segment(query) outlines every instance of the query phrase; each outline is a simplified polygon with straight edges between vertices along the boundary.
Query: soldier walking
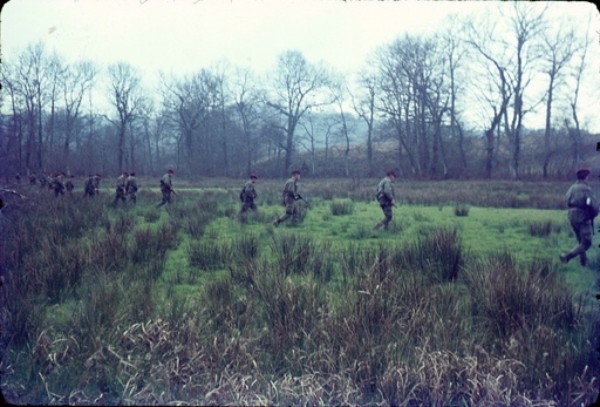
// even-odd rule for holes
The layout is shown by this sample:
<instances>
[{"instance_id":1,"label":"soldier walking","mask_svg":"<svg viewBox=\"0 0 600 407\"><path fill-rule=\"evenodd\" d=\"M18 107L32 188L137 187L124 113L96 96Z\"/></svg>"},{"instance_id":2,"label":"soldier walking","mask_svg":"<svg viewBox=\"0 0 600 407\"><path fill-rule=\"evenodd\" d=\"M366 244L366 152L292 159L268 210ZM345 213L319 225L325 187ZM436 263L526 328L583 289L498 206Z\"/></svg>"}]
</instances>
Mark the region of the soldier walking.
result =
<instances>
[{"instance_id":1,"label":"soldier walking","mask_svg":"<svg viewBox=\"0 0 600 407\"><path fill-rule=\"evenodd\" d=\"M129 175L127 172L123 172L117 179L116 183L115 198L113 203L113 207L117 205L119 200L120 200L124 203L126 203L126 193L125 195L126 179L127 179Z\"/></svg>"},{"instance_id":2,"label":"soldier walking","mask_svg":"<svg viewBox=\"0 0 600 407\"><path fill-rule=\"evenodd\" d=\"M50 184L54 192L55 197L58 197L58 195L64 195L64 191L65 187L63 181L64 177L64 173L61 172L61 173L52 178L51 184Z\"/></svg>"},{"instance_id":3,"label":"soldier walking","mask_svg":"<svg viewBox=\"0 0 600 407\"><path fill-rule=\"evenodd\" d=\"M257 193L255 189L254 184L256 183L257 177L255 174L250 174L250 180L245 183L240 193L240 199L242 203L241 209L239 215L241 216L246 213L249 209L257 213L257 208L255 202L254 202L257 197Z\"/></svg>"},{"instance_id":4,"label":"soldier walking","mask_svg":"<svg viewBox=\"0 0 600 407\"><path fill-rule=\"evenodd\" d=\"M568 218L577 239L578 244L568 252L564 253L559 256L561 262L566 263L576 256L579 256L581 266L587 266L587 258L586 251L591 247L593 231L593 221L599 212L598 204L592 192L591 188L586 182L591 170L587 168L580 168L576 173L577 180L568 190L566 195L568 210Z\"/></svg>"},{"instance_id":5,"label":"soldier walking","mask_svg":"<svg viewBox=\"0 0 600 407\"><path fill-rule=\"evenodd\" d=\"M99 194L100 193L99 186L100 188L101 174L96 173L94 176L93 181L93 183L95 194Z\"/></svg>"},{"instance_id":6,"label":"soldier walking","mask_svg":"<svg viewBox=\"0 0 600 407\"><path fill-rule=\"evenodd\" d=\"M67 180L65 184L66 189L70 196L72 195L72 191L74 190L74 184L72 180L74 179L73 175L71 175Z\"/></svg>"},{"instance_id":7,"label":"soldier walking","mask_svg":"<svg viewBox=\"0 0 600 407\"><path fill-rule=\"evenodd\" d=\"M43 170L40 175L40 188L45 188L48 182L47 176L45 172Z\"/></svg>"},{"instance_id":8,"label":"soldier walking","mask_svg":"<svg viewBox=\"0 0 600 407\"><path fill-rule=\"evenodd\" d=\"M169 169L166 174L164 174L160 181L160 187L162 194L162 199L160 203L158 203L156 207L159 207L167 203L171 203L171 193L174 192L172 185L172 177L174 173L173 169Z\"/></svg>"},{"instance_id":9,"label":"soldier walking","mask_svg":"<svg viewBox=\"0 0 600 407\"><path fill-rule=\"evenodd\" d=\"M135 173L136 172L131 172L127 178L126 181L125 190L131 202L132 201L135 205L136 201L136 194L138 189L137 184Z\"/></svg>"},{"instance_id":10,"label":"soldier walking","mask_svg":"<svg viewBox=\"0 0 600 407\"><path fill-rule=\"evenodd\" d=\"M99 181L100 177L99 174L90 174L84 185L84 197L87 196L92 197L97 193L99 185Z\"/></svg>"},{"instance_id":11,"label":"soldier walking","mask_svg":"<svg viewBox=\"0 0 600 407\"><path fill-rule=\"evenodd\" d=\"M384 214L384 219L377 224L374 229L378 229L383 226L384 230L387 230L393 215L392 208L395 204L395 196L392 182L396 179L396 174L394 170L388 170L385 177L378 183L376 197Z\"/></svg>"},{"instance_id":12,"label":"soldier walking","mask_svg":"<svg viewBox=\"0 0 600 407\"><path fill-rule=\"evenodd\" d=\"M300 197L298 193L298 180L300 179L301 175L299 170L293 170L291 176L286 182L284 186L283 195L283 203L286 208L285 214L276 219L273 223L274 226L278 226L289 218L296 215L297 211L295 205L295 201L299 199Z\"/></svg>"}]
</instances>

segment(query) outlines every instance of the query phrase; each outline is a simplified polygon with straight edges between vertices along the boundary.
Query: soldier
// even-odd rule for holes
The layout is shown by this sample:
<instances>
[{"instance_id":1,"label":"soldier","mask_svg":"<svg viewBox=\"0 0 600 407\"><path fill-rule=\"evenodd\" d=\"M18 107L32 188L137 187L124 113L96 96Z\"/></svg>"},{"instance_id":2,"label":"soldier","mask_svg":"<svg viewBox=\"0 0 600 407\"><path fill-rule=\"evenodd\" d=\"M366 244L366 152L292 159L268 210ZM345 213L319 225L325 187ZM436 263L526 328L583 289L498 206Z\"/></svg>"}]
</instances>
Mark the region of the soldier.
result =
<instances>
[{"instance_id":1,"label":"soldier","mask_svg":"<svg viewBox=\"0 0 600 407\"><path fill-rule=\"evenodd\" d=\"M576 256L580 256L580 263L583 267L587 265L587 257L586 252L590 247L592 243L593 225L593 220L597 216L599 211L598 204L594 196L590 187L586 182L591 170L587 168L580 168L576 173L577 179L575 183L570 187L566 194L568 208L568 218L575 233L578 243L571 251L564 253L559 256L561 262L566 263Z\"/></svg>"},{"instance_id":2,"label":"soldier","mask_svg":"<svg viewBox=\"0 0 600 407\"><path fill-rule=\"evenodd\" d=\"M132 201L135 205L136 201L136 194L138 189L135 174L135 172L131 172L126 180L126 187L125 185L126 192L129 196L131 202Z\"/></svg>"},{"instance_id":3,"label":"soldier","mask_svg":"<svg viewBox=\"0 0 600 407\"><path fill-rule=\"evenodd\" d=\"M127 202L126 201L126 179L127 179L129 175L127 172L123 172L117 179L116 183L115 198L112 206L116 206L119 200L122 200L123 203Z\"/></svg>"},{"instance_id":4,"label":"soldier","mask_svg":"<svg viewBox=\"0 0 600 407\"><path fill-rule=\"evenodd\" d=\"M388 170L385 177L378 184L376 197L384 214L384 219L375 226L375 230L383 226L384 230L388 230L388 226L392 219L393 214L392 212L392 208L395 204L395 197L392 182L396 179L396 174L394 170Z\"/></svg>"},{"instance_id":5,"label":"soldier","mask_svg":"<svg viewBox=\"0 0 600 407\"><path fill-rule=\"evenodd\" d=\"M98 174L90 174L84 185L84 197L88 196L92 197L98 193L99 184L101 176Z\"/></svg>"},{"instance_id":6,"label":"soldier","mask_svg":"<svg viewBox=\"0 0 600 407\"><path fill-rule=\"evenodd\" d=\"M29 175L29 179L30 185L35 185L37 180L37 178L35 174L36 173L33 173Z\"/></svg>"},{"instance_id":7,"label":"soldier","mask_svg":"<svg viewBox=\"0 0 600 407\"><path fill-rule=\"evenodd\" d=\"M48 182L47 176L45 172L43 170L40 175L40 188L45 188Z\"/></svg>"},{"instance_id":8,"label":"soldier","mask_svg":"<svg viewBox=\"0 0 600 407\"><path fill-rule=\"evenodd\" d=\"M172 177L174 173L173 169L169 169L166 174L164 174L160 181L160 186L162 194L162 199L160 203L155 207L159 207L167 203L171 203L171 193L174 192L172 185Z\"/></svg>"},{"instance_id":9,"label":"soldier","mask_svg":"<svg viewBox=\"0 0 600 407\"><path fill-rule=\"evenodd\" d=\"M291 177L286 181L283 192L283 203L286 208L285 214L275 220L273 223L274 226L277 226L289 218L296 215L295 201L301 198L298 193L298 187L297 183L301 176L300 171L298 170L294 170Z\"/></svg>"},{"instance_id":10,"label":"soldier","mask_svg":"<svg viewBox=\"0 0 600 407\"><path fill-rule=\"evenodd\" d=\"M246 212L250 209L256 213L257 209L256 205L254 201L257 197L257 194L254 185L256 183L257 177L255 174L250 174L250 180L245 183L240 193L240 198L242 205L240 212L240 216Z\"/></svg>"},{"instance_id":11,"label":"soldier","mask_svg":"<svg viewBox=\"0 0 600 407\"><path fill-rule=\"evenodd\" d=\"M101 174L96 173L94 176L93 181L93 185L95 193L95 194L99 194L100 190L99 189L101 178Z\"/></svg>"},{"instance_id":12,"label":"soldier","mask_svg":"<svg viewBox=\"0 0 600 407\"><path fill-rule=\"evenodd\" d=\"M20 184L21 178L20 173L17 173L15 176L16 183L19 184Z\"/></svg>"},{"instance_id":13,"label":"soldier","mask_svg":"<svg viewBox=\"0 0 600 407\"><path fill-rule=\"evenodd\" d=\"M85 182L84 187L84 197L87 196L93 197L95 194L94 179L94 175L92 174L91 173Z\"/></svg>"},{"instance_id":14,"label":"soldier","mask_svg":"<svg viewBox=\"0 0 600 407\"><path fill-rule=\"evenodd\" d=\"M58 197L58 195L64 195L64 191L65 187L63 181L64 177L64 173L62 171L61 173L56 175L52 180L52 181L51 185L54 191L55 197Z\"/></svg>"},{"instance_id":15,"label":"soldier","mask_svg":"<svg viewBox=\"0 0 600 407\"><path fill-rule=\"evenodd\" d=\"M65 184L66 189L70 196L72 195L72 191L74 190L74 184L72 180L74 177L72 174L68 179Z\"/></svg>"}]
</instances>

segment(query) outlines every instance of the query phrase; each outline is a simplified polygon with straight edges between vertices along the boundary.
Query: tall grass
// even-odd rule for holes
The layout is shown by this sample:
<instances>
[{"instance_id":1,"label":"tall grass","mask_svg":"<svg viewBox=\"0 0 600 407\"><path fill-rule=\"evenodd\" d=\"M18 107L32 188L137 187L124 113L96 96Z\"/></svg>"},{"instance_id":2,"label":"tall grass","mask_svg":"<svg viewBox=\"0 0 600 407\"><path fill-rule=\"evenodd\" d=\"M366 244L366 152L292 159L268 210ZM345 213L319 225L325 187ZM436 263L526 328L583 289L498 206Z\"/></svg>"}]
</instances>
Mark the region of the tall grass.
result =
<instances>
[{"instance_id":1,"label":"tall grass","mask_svg":"<svg viewBox=\"0 0 600 407\"><path fill-rule=\"evenodd\" d=\"M100 202L84 201L97 220L82 216L76 229L57 213L79 213L66 202L56 202L13 223L15 238L9 242L7 290L2 293L6 312L2 314L3 373L0 379L4 395L12 402L36 404L228 404L427 405L589 405L597 395L597 379L600 369L595 352L598 318L591 305L575 297L553 263L539 258L526 265L506 253L478 258L466 251L458 229L431 227L418 239L399 244L390 239L332 242L304 233L303 228L275 229L254 224L240 226L229 219L207 226L210 218L227 216L235 197L223 191L193 194L170 207L171 214L141 225L129 211L105 213ZM193 286L164 278L168 251L183 244L191 269L222 270L202 276L203 284ZM443 186L443 193L417 190L412 197L434 200L452 191ZM237 226L245 233L234 238L224 236L218 225ZM349 194L372 193L368 183L355 182ZM191 228L186 225L192 214L205 217ZM136 214L152 213L139 200ZM58 228L68 235L52 232Z\"/></svg>"}]
</instances>

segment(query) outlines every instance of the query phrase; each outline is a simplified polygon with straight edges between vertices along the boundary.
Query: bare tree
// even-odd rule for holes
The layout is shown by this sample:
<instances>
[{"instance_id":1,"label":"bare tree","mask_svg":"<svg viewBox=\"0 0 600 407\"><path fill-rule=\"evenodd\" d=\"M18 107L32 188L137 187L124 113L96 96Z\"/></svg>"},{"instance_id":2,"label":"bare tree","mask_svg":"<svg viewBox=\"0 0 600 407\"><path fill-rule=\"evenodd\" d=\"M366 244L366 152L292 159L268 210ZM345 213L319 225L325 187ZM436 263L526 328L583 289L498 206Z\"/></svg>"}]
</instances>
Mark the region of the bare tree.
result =
<instances>
[{"instance_id":1,"label":"bare tree","mask_svg":"<svg viewBox=\"0 0 600 407\"><path fill-rule=\"evenodd\" d=\"M311 174L315 176L316 162L316 135L317 131L315 128L315 123L316 117L309 111L304 117L304 119L300 122L300 126L304 129L304 135L299 135L298 140L299 144L306 150L309 152L311 159Z\"/></svg>"},{"instance_id":2,"label":"bare tree","mask_svg":"<svg viewBox=\"0 0 600 407\"><path fill-rule=\"evenodd\" d=\"M125 151L125 138L127 129L134 117L140 107L142 99L142 94L141 81L138 72L131 65L121 62L116 64L109 66L108 72L111 83L112 102L117 110L118 117L118 121L109 120L117 126L118 132L117 152L118 156L118 169L121 173L124 167Z\"/></svg>"},{"instance_id":3,"label":"bare tree","mask_svg":"<svg viewBox=\"0 0 600 407\"><path fill-rule=\"evenodd\" d=\"M461 81L457 80L457 74L467 53L463 40L456 35L456 32L464 29L464 21L458 21L455 15L450 18L450 26L442 35L443 49L447 59L447 67L449 78L450 104L449 108L450 120L450 128L451 138L457 141L460 158L461 171L466 171L468 164L465 151L463 129L459 119L459 114L457 106L458 93L462 90Z\"/></svg>"},{"instance_id":4,"label":"bare tree","mask_svg":"<svg viewBox=\"0 0 600 407\"><path fill-rule=\"evenodd\" d=\"M545 61L547 65L545 72L548 76L548 84L546 100L546 111L544 141L543 177L548 178L548 168L552 155L558 151L552 148L552 135L553 131L552 122L552 110L555 90L560 84L563 72L572 58L576 50L575 45L575 34L572 28L564 32L562 24L560 29L553 34L547 33L543 37L545 53Z\"/></svg>"},{"instance_id":5,"label":"bare tree","mask_svg":"<svg viewBox=\"0 0 600 407\"><path fill-rule=\"evenodd\" d=\"M571 116L573 120L575 127L571 127L568 119L565 119L565 126L567 129L572 141L572 156L571 165L573 170L581 163L581 145L582 139L580 123L578 112L578 104L582 79L584 72L590 39L586 33L582 45L579 49L579 63L576 67L573 77L575 81L573 93L570 102ZM587 34L588 30L585 31Z\"/></svg>"},{"instance_id":6,"label":"bare tree","mask_svg":"<svg viewBox=\"0 0 600 407\"><path fill-rule=\"evenodd\" d=\"M521 137L524 115L534 109L536 102L525 107L525 93L533 74L533 63L540 59L538 39L543 28L545 9L533 4L517 3L515 1L510 19L512 27L514 53L509 65L516 68L510 72L509 79L512 91L513 102L510 109L504 109L505 132L509 139L511 147L510 174L512 179L518 179L521 150Z\"/></svg>"},{"instance_id":7,"label":"bare tree","mask_svg":"<svg viewBox=\"0 0 600 407\"><path fill-rule=\"evenodd\" d=\"M85 92L90 91L92 85L97 72L96 66L91 61L81 61L66 67L62 84L62 90L65 113L65 133L63 147L64 161L69 172L70 170L70 145L74 138L75 126L79 118L81 110L81 106Z\"/></svg>"},{"instance_id":8,"label":"bare tree","mask_svg":"<svg viewBox=\"0 0 600 407\"><path fill-rule=\"evenodd\" d=\"M324 67L310 64L299 51L292 50L283 52L279 57L276 71L273 78L274 84L273 93L265 103L273 109L284 118L284 123L276 126L286 133L285 144L280 146L285 153L284 172L288 172L290 168L294 151L294 139L296 127L302 116L313 107L329 103L329 101L325 101L320 93L328 84L328 76Z\"/></svg>"},{"instance_id":9,"label":"bare tree","mask_svg":"<svg viewBox=\"0 0 600 407\"><path fill-rule=\"evenodd\" d=\"M356 97L349 92L351 97L354 110L359 117L364 121L367 126L366 149L367 155L368 175L373 177L373 136L375 113L376 106L375 105L376 98L377 80L376 73L364 71L359 74L359 87L360 96Z\"/></svg>"},{"instance_id":10,"label":"bare tree","mask_svg":"<svg viewBox=\"0 0 600 407\"><path fill-rule=\"evenodd\" d=\"M46 88L48 71L47 66L47 59L44 45L40 42L27 46L24 52L20 54L18 58L14 81L14 89L20 94L25 105L27 134L25 157L25 163L28 170L34 168L42 171L44 167L42 116L43 106L46 102L47 98L47 92Z\"/></svg>"}]
</instances>

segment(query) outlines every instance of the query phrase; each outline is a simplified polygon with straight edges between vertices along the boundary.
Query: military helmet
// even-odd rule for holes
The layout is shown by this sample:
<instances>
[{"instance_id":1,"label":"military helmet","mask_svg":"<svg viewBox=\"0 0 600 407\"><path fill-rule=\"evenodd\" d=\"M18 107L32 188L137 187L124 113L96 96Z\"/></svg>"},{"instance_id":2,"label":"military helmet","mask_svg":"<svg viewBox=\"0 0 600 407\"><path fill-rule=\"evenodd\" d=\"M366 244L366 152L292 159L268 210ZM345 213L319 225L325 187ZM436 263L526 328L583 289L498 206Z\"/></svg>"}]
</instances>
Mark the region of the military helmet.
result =
<instances>
[{"instance_id":1,"label":"military helmet","mask_svg":"<svg viewBox=\"0 0 600 407\"><path fill-rule=\"evenodd\" d=\"M386 173L387 176L392 176L396 177L396 173L394 169L389 169Z\"/></svg>"},{"instance_id":2,"label":"military helmet","mask_svg":"<svg viewBox=\"0 0 600 407\"><path fill-rule=\"evenodd\" d=\"M132 172L128 175L135 176L135 172Z\"/></svg>"},{"instance_id":3,"label":"military helmet","mask_svg":"<svg viewBox=\"0 0 600 407\"><path fill-rule=\"evenodd\" d=\"M168 168L167 173L171 174L175 174L174 173L173 169L169 169Z\"/></svg>"},{"instance_id":4,"label":"military helmet","mask_svg":"<svg viewBox=\"0 0 600 407\"><path fill-rule=\"evenodd\" d=\"M257 175L253 173L251 173L249 177L252 179L258 179Z\"/></svg>"},{"instance_id":5,"label":"military helmet","mask_svg":"<svg viewBox=\"0 0 600 407\"><path fill-rule=\"evenodd\" d=\"M293 175L297 174L300 175L300 170L296 169L294 170L293 170L291 174Z\"/></svg>"}]
</instances>

